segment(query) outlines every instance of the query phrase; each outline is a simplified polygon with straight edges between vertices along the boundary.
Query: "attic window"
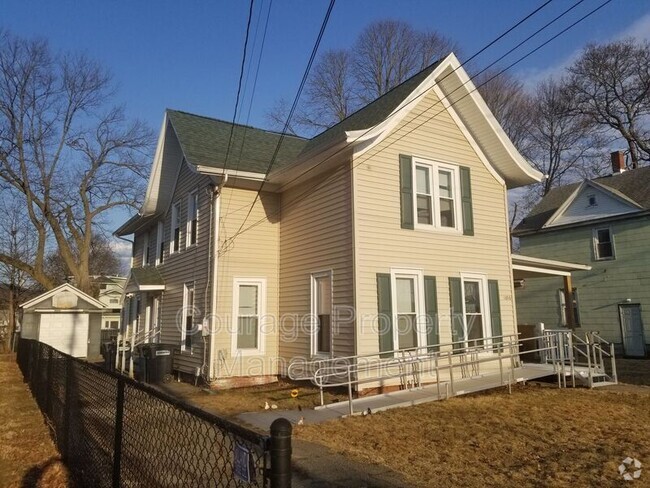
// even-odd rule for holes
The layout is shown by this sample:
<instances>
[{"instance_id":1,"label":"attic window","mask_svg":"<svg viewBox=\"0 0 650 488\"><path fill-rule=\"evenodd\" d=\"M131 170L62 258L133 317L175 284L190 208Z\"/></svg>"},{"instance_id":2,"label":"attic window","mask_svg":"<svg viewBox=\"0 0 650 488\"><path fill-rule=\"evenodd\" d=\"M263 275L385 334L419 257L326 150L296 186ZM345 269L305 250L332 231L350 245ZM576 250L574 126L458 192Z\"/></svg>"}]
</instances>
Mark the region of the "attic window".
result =
<instances>
[{"instance_id":1,"label":"attic window","mask_svg":"<svg viewBox=\"0 0 650 488\"><path fill-rule=\"evenodd\" d=\"M596 197L594 194L590 194L589 196L588 194L588 207L594 207L598 205L597 202Z\"/></svg>"}]
</instances>

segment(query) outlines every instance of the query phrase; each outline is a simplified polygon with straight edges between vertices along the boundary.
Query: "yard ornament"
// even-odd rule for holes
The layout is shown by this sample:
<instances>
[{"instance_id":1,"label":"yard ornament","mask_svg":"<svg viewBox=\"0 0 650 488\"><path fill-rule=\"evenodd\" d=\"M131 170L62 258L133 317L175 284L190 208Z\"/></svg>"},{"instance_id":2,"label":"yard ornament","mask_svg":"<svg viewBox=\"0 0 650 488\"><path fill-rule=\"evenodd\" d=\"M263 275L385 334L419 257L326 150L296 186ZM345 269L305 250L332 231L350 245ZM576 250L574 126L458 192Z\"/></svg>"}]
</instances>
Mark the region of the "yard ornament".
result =
<instances>
[{"instance_id":1,"label":"yard ornament","mask_svg":"<svg viewBox=\"0 0 650 488\"><path fill-rule=\"evenodd\" d=\"M625 481L632 481L640 478L642 471L642 465L640 461L636 458L632 458L628 456L622 462L618 468L619 473Z\"/></svg>"}]
</instances>

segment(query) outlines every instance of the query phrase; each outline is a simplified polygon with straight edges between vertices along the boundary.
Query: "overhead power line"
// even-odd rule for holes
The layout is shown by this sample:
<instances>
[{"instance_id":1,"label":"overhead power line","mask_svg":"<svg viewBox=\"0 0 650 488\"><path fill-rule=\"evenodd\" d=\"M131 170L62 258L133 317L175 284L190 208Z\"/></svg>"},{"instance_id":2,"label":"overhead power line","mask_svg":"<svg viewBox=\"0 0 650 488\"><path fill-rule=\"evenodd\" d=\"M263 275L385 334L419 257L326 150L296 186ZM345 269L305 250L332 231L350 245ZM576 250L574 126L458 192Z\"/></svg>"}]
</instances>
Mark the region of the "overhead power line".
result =
<instances>
[{"instance_id":1,"label":"overhead power line","mask_svg":"<svg viewBox=\"0 0 650 488\"><path fill-rule=\"evenodd\" d=\"M465 95L449 105L451 107L494 79L510 69L551 42L591 16L611 2L613 0L607 0L583 16L545 41L534 49L525 54L478 86L471 90ZM311 186L288 204L277 211L271 214L271 216L278 214L280 211L298 203L320 186L325 181L321 180ZM383 150L397 142L407 135L431 120L448 109L444 107L442 110L429 117L416 126L389 143ZM257 221L246 228L239 231L230 238L233 240L238 236L264 222L266 218ZM283 186L303 176L314 168L330 159L340 152L340 150L330 156L313 167L294 178ZM352 171L361 164L369 159L371 156L366 156L358 161L355 165L350 167L347 171ZM411 122L417 119L442 102L442 99L424 111L416 116ZM346 146L347 147L352 144L370 130L371 128ZM466 84L467 82L454 90L450 94L454 93L458 89ZM468 80L469 83L476 75ZM585 0L579 0L578 4ZM447 95L443 98L448 99ZM373 154L374 157L378 152Z\"/></svg>"},{"instance_id":2,"label":"overhead power line","mask_svg":"<svg viewBox=\"0 0 650 488\"><path fill-rule=\"evenodd\" d=\"M247 213L239 228L235 234L235 236L240 232L248 219L254 207L257 202L262 191L267 177L274 165L281 146L284 139L290 126L291 120L297 107L301 95L309 75L312 66L325 31L328 24L331 13L335 4L335 0L331 0L321 25L319 33L312 49L310 57L297 92L290 110L271 159L265 172L265 176ZM234 236L228 241L232 242Z\"/></svg>"}]
</instances>

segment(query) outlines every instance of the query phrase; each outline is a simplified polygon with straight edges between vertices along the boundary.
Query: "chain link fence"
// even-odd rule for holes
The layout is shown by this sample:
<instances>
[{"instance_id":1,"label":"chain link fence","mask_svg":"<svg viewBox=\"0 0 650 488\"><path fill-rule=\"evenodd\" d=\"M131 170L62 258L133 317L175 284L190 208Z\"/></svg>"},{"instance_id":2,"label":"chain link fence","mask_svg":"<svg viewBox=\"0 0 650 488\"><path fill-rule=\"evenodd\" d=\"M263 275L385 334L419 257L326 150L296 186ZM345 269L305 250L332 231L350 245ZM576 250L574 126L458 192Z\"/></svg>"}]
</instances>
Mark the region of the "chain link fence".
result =
<instances>
[{"instance_id":1,"label":"chain link fence","mask_svg":"<svg viewBox=\"0 0 650 488\"><path fill-rule=\"evenodd\" d=\"M270 438L180 401L153 388L58 351L48 345L32 340L20 339L17 353L18 365L52 431L57 445L74 479L80 486L109 487L191 486L196 487L278 487L290 486L291 427L286 420L279 418Z\"/></svg>"}]
</instances>

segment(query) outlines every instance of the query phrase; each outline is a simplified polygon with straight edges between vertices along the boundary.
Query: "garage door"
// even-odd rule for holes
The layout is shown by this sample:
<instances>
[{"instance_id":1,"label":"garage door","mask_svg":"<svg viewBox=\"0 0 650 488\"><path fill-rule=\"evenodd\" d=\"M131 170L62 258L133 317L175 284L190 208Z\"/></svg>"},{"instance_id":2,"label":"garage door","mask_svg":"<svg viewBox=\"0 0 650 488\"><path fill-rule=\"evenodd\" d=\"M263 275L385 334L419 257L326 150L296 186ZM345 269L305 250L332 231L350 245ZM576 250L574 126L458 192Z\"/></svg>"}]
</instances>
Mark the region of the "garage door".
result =
<instances>
[{"instance_id":1,"label":"garage door","mask_svg":"<svg viewBox=\"0 0 650 488\"><path fill-rule=\"evenodd\" d=\"M39 335L40 341L50 345L58 350L76 357L84 357L87 355L88 341L88 314L83 314L60 313L62 314L42 314L40 320L40 326Z\"/></svg>"}]
</instances>

